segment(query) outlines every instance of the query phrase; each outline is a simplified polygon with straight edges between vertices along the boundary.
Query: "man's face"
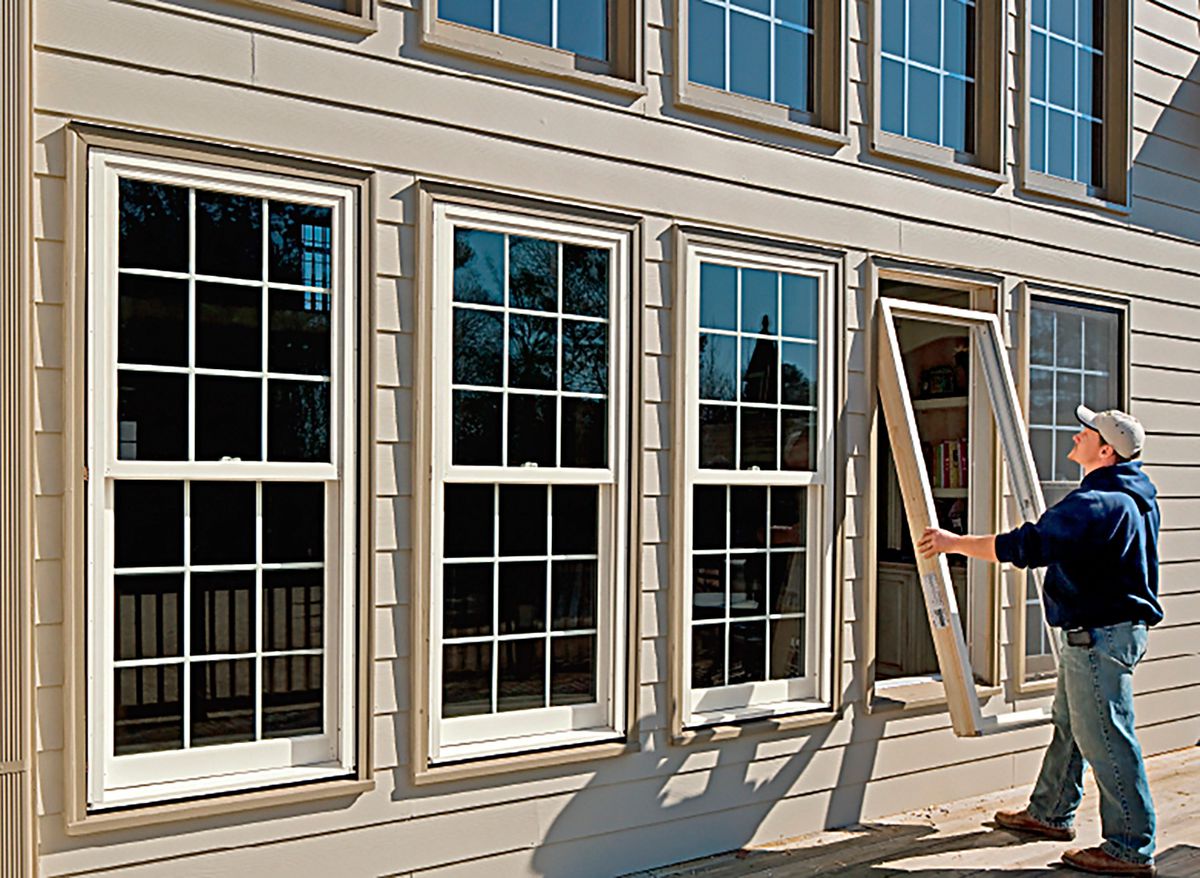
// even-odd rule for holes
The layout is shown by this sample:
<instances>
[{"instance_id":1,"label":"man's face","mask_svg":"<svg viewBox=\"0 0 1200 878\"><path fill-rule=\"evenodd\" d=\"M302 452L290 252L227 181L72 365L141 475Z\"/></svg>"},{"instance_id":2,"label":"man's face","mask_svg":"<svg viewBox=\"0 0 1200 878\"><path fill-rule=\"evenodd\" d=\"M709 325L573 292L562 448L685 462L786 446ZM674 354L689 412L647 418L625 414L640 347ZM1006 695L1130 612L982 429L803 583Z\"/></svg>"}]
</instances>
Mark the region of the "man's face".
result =
<instances>
[{"instance_id":1,"label":"man's face","mask_svg":"<svg viewBox=\"0 0 1200 878\"><path fill-rule=\"evenodd\" d=\"M1113 453L1111 447L1103 442L1098 431L1087 427L1082 427L1073 437L1073 446L1068 455L1068 459L1074 461L1088 470L1103 462Z\"/></svg>"}]
</instances>

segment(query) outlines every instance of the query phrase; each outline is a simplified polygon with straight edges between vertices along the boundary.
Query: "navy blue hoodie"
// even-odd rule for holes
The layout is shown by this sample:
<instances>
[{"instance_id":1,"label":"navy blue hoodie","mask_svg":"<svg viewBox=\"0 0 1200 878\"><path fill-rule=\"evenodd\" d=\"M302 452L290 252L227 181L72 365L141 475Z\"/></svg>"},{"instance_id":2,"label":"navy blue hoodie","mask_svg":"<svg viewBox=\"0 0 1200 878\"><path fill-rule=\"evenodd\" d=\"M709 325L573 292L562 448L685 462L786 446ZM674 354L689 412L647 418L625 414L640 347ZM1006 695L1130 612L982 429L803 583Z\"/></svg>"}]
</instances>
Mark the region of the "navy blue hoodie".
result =
<instances>
[{"instance_id":1,"label":"navy blue hoodie","mask_svg":"<svg viewBox=\"0 0 1200 878\"><path fill-rule=\"evenodd\" d=\"M1160 517L1155 488L1137 462L1125 462L1091 471L1077 488L1044 513L1039 520L995 537L996 558L1022 568L1048 566L1043 590L1048 623L1061 628L1091 628L1138 620L1154 626L1164 617L1158 598L1158 556L1157 545Z\"/></svg>"}]
</instances>

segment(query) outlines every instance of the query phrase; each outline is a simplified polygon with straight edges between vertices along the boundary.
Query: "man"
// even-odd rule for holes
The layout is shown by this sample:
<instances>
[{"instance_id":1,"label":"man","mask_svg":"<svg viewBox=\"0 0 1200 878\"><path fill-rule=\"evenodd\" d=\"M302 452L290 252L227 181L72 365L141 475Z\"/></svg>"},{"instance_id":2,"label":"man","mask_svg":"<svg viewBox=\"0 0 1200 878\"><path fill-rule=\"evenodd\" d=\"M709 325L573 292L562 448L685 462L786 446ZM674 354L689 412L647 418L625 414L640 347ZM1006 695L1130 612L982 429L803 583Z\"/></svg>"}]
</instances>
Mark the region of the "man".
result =
<instances>
[{"instance_id":1,"label":"man","mask_svg":"<svg viewBox=\"0 0 1200 878\"><path fill-rule=\"evenodd\" d=\"M1075 414L1084 427L1075 436L1068 458L1084 468L1083 483L1036 521L996 536L961 536L935 528L926 529L917 546L924 557L953 552L988 561L1008 561L1019 567L1048 566L1043 589L1047 618L1062 646L1053 709L1053 737L1026 810L996 813L995 821L1004 828L1058 840L1074 839L1073 818L1081 799L1084 759L1092 766L1100 792L1103 846L1065 852L1064 864L1095 874L1153 876L1155 818L1141 753L1134 729L1132 671L1145 652L1148 628L1164 616L1157 597L1159 512L1155 489L1137 461L1145 441L1144 427L1133 417L1116 409L1097 413L1079 405Z\"/></svg>"}]
</instances>

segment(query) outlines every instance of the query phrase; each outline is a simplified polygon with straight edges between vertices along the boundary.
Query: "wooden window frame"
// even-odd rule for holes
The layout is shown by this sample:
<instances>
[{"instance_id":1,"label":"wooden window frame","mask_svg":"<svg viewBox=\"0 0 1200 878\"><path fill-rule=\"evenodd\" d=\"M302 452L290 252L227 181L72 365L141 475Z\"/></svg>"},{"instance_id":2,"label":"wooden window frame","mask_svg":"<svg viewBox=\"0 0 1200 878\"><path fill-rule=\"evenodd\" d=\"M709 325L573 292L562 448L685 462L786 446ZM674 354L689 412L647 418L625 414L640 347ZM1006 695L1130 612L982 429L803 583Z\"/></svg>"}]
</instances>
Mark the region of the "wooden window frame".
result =
<instances>
[{"instance_id":1,"label":"wooden window frame","mask_svg":"<svg viewBox=\"0 0 1200 878\"><path fill-rule=\"evenodd\" d=\"M1019 373L1017 377L1022 416L1028 425L1030 413L1031 338L1030 325L1034 299L1063 304L1103 310L1117 314L1119 323L1118 338L1118 394L1122 408L1128 411L1130 400L1131 360L1129 354L1131 341L1130 300L1112 295L1071 290L1032 282L1023 282L1017 292L1019 315ZM1013 684L1017 692L1024 694L1043 694L1053 690L1057 675L1056 666L1043 655L1037 657L1041 661L1031 662L1024 648L1028 619L1027 609L1028 571L1013 570L1016 575L1016 593L1020 598L1014 635L1014 642L1020 646L1013 653L1014 680Z\"/></svg>"},{"instance_id":2,"label":"wooden window frame","mask_svg":"<svg viewBox=\"0 0 1200 878\"><path fill-rule=\"evenodd\" d=\"M273 11L294 19L327 25L343 30L365 34L374 33L377 29L375 0L347 0L347 7L344 11L317 5L301 0L228 0L242 6Z\"/></svg>"},{"instance_id":3,"label":"wooden window frame","mask_svg":"<svg viewBox=\"0 0 1200 878\"><path fill-rule=\"evenodd\" d=\"M688 77L688 0L673 0L675 19L675 102L677 106L714 116L748 123L760 127L786 132L818 144L839 147L849 143L846 125L845 45L847 29L845 4L837 0L815 0L814 110L810 112L693 82Z\"/></svg>"},{"instance_id":4,"label":"wooden window frame","mask_svg":"<svg viewBox=\"0 0 1200 878\"><path fill-rule=\"evenodd\" d=\"M1008 180L1004 145L1007 54L1007 6L1002 0L976 0L975 115L974 121L975 151L968 153L882 130L882 0L870 0L868 16L870 67L870 132L872 153L878 156L945 172L994 186Z\"/></svg>"},{"instance_id":5,"label":"wooden window frame","mask_svg":"<svg viewBox=\"0 0 1200 878\"><path fill-rule=\"evenodd\" d=\"M1020 138L1019 187L1026 192L1059 201L1125 215L1131 207L1130 171L1132 155L1132 41L1133 25L1132 0L1108 0L1105 17L1103 76L1104 86L1103 150L1101 184L1098 188L1032 169L1030 144L1031 20L1028 0L1022 0L1018 23L1021 44L1020 67L1023 86L1020 96Z\"/></svg>"},{"instance_id":6,"label":"wooden window frame","mask_svg":"<svg viewBox=\"0 0 1200 878\"><path fill-rule=\"evenodd\" d=\"M837 501L835 406L845 388L838 331L845 267L844 255L807 247L752 240L678 227L675 236L677 304L674 329L679 345L673 385L677 409L673 434L672 519L670 638L671 725L673 738L679 744L738 736L746 731L792 728L831 721L840 705L839 594L834 582L840 559L835 558ZM806 487L807 508L809 599L816 603L806 611L805 623L812 692L801 697L699 711L693 710L690 677L690 590L688 583L691 567L692 489L696 484L787 486ZM815 276L821 279L818 359L821 383L817 432L820 438L814 471L700 469L697 464L698 432L693 426L698 418L699 400L695 378L699 327L699 265L705 258L731 265Z\"/></svg>"},{"instance_id":7,"label":"wooden window frame","mask_svg":"<svg viewBox=\"0 0 1200 878\"><path fill-rule=\"evenodd\" d=\"M421 46L509 68L543 75L633 97L646 94L643 58L643 0L610 0L608 37L611 59L607 61L587 58L566 50L551 47L443 19L438 16L438 0L424 0L421 5L419 34Z\"/></svg>"},{"instance_id":8,"label":"wooden window frame","mask_svg":"<svg viewBox=\"0 0 1200 878\"><path fill-rule=\"evenodd\" d=\"M926 466L919 449L919 437L896 334L896 317L957 325L970 330L997 427L1010 479L1022 514L1028 520L1036 520L1045 509L999 321L995 314L880 297L877 303L876 329L879 351L879 395L897 460L897 466L910 532L919 533L937 520ZM1051 717L1047 708L1003 713L984 717L957 608L945 554L927 558L917 555L917 565L953 730L959 737L974 737L1047 723ZM1035 580L1040 595L1041 577Z\"/></svg>"},{"instance_id":9,"label":"wooden window frame","mask_svg":"<svg viewBox=\"0 0 1200 878\"><path fill-rule=\"evenodd\" d=\"M640 447L640 419L632 416L639 408L641 340L639 324L641 287L636 282L642 231L638 218L484 193L428 182L420 187L420 250L417 310L422 316L417 336L416 418L413 535L415 581L426 584L414 590L412 684L415 704L412 712L413 782L418 785L615 756L636 749L638 585L640 581L639 501L640 481L634 450ZM556 732L538 728L504 740L439 752L436 735L435 650L436 568L440 555L434 543L442 531L433 499L448 477L453 481L494 483L610 484L609 521L601 520L600 556L607 554L611 611L606 727ZM452 272L445 267L452 255L450 231L458 221L558 240L603 243L614 249L613 276L619 300L611 306L609 345L622 348L616 361L625 363L623 374L616 371L610 389L610 477L597 470L557 469L554 478L523 467L454 465L449 461L448 410L447 333L451 308Z\"/></svg>"},{"instance_id":10,"label":"wooden window frame","mask_svg":"<svg viewBox=\"0 0 1200 878\"><path fill-rule=\"evenodd\" d=\"M344 191L342 219L355 244L342 258L343 285L356 296L357 307L346 315L346 390L357 399L343 438L346 476L360 486L373 485L372 307L362 279L369 276L373 265L368 235L372 198L369 174L311 162L86 125L68 126L67 256L68 284L65 307L70 320L67 338L65 407L81 416L65 420L67 470L79 476L67 480L64 555L65 678L64 683L64 767L66 828L70 834L84 834L319 799L353 797L373 788L371 755L373 558L372 504L360 502L342 522L347 552L352 552L343 569L343 588L354 607L340 619L344 642L353 644L343 684L348 711L341 711L340 722L353 724L340 749L341 767L322 776L267 776L205 789L164 788L152 798L103 809L89 807L88 666L89 645L86 620L90 521L86 510L94 469L89 469L89 435L94 428L81 417L89 409L90 351L87 332L91 305L88 208L93 159L103 153L130 164L173 166L193 181L231 179L239 175L276 181L298 192L314 187Z\"/></svg>"}]
</instances>

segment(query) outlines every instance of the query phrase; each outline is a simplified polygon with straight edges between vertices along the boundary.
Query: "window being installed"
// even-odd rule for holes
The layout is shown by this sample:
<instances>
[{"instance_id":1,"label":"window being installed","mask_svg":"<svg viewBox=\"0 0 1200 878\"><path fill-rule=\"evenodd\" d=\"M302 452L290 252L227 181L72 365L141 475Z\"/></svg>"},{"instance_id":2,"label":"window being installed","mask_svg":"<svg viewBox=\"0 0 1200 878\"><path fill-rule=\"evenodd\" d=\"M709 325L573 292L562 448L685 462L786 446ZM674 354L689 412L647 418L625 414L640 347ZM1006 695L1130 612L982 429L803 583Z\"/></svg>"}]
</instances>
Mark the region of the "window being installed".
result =
<instances>
[{"instance_id":1,"label":"window being installed","mask_svg":"<svg viewBox=\"0 0 1200 878\"><path fill-rule=\"evenodd\" d=\"M1102 185L1104 134L1104 54L1105 0L1029 0L1030 23L1029 46L1029 163L1032 170L1094 186Z\"/></svg>"},{"instance_id":2,"label":"window being installed","mask_svg":"<svg viewBox=\"0 0 1200 878\"><path fill-rule=\"evenodd\" d=\"M828 702L827 669L829 663L827 505L829 398L829 306L835 275L830 265L699 245L689 248L685 380L687 396L685 536L683 572L685 579L683 677L687 692L684 725L809 709Z\"/></svg>"},{"instance_id":3,"label":"window being installed","mask_svg":"<svg viewBox=\"0 0 1200 878\"><path fill-rule=\"evenodd\" d=\"M1121 314L1117 310L1040 297L1031 297L1029 344L1029 431L1035 464L1047 505L1052 505L1078 486L1082 473L1080 466L1067 459L1080 426L1074 412L1080 403L1098 411L1121 406ZM1030 582L1026 595L1025 648L1027 657L1050 655L1036 591ZM1030 669L1037 669L1039 662L1031 662Z\"/></svg>"},{"instance_id":4,"label":"window being installed","mask_svg":"<svg viewBox=\"0 0 1200 878\"><path fill-rule=\"evenodd\" d=\"M604 61L609 58L609 0L495 0L437 0L437 15L445 20Z\"/></svg>"},{"instance_id":5,"label":"window being installed","mask_svg":"<svg viewBox=\"0 0 1200 878\"><path fill-rule=\"evenodd\" d=\"M354 516L354 364L346 333L355 312L347 256L354 251L348 220L353 194L346 188L95 152L90 166L90 322L92 339L89 459L90 555L89 678L90 803L102 806L347 774L354 766Z\"/></svg>"},{"instance_id":6,"label":"window being installed","mask_svg":"<svg viewBox=\"0 0 1200 878\"><path fill-rule=\"evenodd\" d=\"M881 0L879 124L883 131L969 153L975 152L976 58L976 8L973 0Z\"/></svg>"},{"instance_id":7,"label":"window being installed","mask_svg":"<svg viewBox=\"0 0 1200 878\"><path fill-rule=\"evenodd\" d=\"M614 738L622 728L623 627L628 407L628 233L588 225L552 222L449 204L435 206L434 397L430 699L429 759L438 762Z\"/></svg>"},{"instance_id":8,"label":"window being installed","mask_svg":"<svg viewBox=\"0 0 1200 878\"><path fill-rule=\"evenodd\" d=\"M815 0L688 0L688 76L692 82L809 112L814 110L813 84L815 57Z\"/></svg>"}]
</instances>

